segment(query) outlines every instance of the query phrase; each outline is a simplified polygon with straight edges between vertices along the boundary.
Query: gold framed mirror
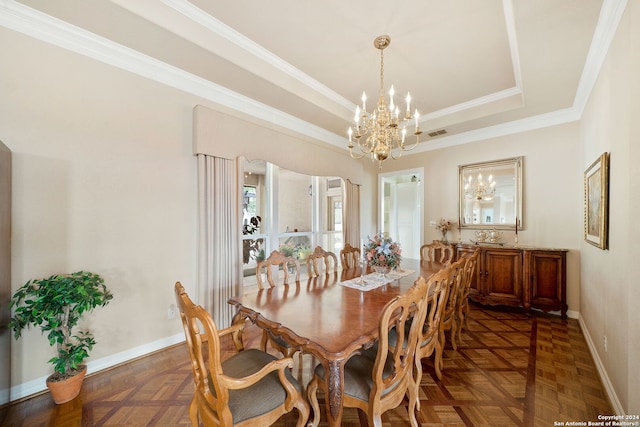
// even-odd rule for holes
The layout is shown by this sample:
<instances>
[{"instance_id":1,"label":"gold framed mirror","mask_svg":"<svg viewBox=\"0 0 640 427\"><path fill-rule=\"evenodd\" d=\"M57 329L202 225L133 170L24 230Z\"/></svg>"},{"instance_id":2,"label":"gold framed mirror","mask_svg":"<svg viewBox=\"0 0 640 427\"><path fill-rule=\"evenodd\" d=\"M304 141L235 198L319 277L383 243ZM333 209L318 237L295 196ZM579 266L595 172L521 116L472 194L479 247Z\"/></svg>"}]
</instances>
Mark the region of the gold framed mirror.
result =
<instances>
[{"instance_id":1,"label":"gold framed mirror","mask_svg":"<svg viewBox=\"0 0 640 427\"><path fill-rule=\"evenodd\" d=\"M518 157L463 165L459 165L459 222L461 228L474 229L515 229L517 223L517 228L522 229L522 178L523 156Z\"/></svg>"}]
</instances>

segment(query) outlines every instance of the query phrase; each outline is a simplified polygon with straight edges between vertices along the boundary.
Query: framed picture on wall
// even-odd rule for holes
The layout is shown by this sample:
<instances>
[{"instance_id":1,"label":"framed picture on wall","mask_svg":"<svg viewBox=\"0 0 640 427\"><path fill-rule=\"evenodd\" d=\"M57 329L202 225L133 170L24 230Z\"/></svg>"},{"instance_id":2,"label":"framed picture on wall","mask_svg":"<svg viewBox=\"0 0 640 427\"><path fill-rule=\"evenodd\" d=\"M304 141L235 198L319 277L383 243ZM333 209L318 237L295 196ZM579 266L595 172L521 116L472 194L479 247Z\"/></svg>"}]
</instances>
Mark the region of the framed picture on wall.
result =
<instances>
[{"instance_id":1,"label":"framed picture on wall","mask_svg":"<svg viewBox=\"0 0 640 427\"><path fill-rule=\"evenodd\" d=\"M599 248L604 250L608 249L608 219L609 173L609 153L605 152L587 168L584 174L584 237L585 241Z\"/></svg>"}]
</instances>

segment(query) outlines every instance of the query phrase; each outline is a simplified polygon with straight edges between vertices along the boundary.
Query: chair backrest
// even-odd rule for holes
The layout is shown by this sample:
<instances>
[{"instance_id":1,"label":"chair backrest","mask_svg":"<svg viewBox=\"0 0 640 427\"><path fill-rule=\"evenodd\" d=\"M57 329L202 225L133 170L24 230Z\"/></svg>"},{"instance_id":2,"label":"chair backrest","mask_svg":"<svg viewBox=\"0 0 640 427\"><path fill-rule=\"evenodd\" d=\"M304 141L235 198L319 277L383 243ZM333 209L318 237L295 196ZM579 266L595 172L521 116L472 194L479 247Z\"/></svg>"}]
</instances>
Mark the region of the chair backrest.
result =
<instances>
[{"instance_id":1,"label":"chair backrest","mask_svg":"<svg viewBox=\"0 0 640 427\"><path fill-rule=\"evenodd\" d=\"M427 296L429 292L429 286L423 278L419 278L410 290L388 302L383 311L379 326L379 338L376 358L373 370L373 385L369 399L369 404L373 405L382 398L389 399L402 398L412 383L413 366L415 362L415 353L420 331L424 323L427 306ZM389 345L389 332L395 328L395 342L393 346Z\"/></svg>"},{"instance_id":2,"label":"chair backrest","mask_svg":"<svg viewBox=\"0 0 640 427\"><path fill-rule=\"evenodd\" d=\"M457 301L460 287L462 283L465 271L466 258L461 258L450 265L451 274L448 286L447 298L444 310L442 322L450 322L455 313ZM447 329L451 325L447 323Z\"/></svg>"},{"instance_id":3,"label":"chair backrest","mask_svg":"<svg viewBox=\"0 0 640 427\"><path fill-rule=\"evenodd\" d=\"M420 331L420 336L418 340L418 359L430 356L433 352L437 343L440 326L447 300L450 281L453 272L450 267L446 267L430 277L427 282L429 287L429 294L428 301L423 328Z\"/></svg>"},{"instance_id":4,"label":"chair backrest","mask_svg":"<svg viewBox=\"0 0 640 427\"><path fill-rule=\"evenodd\" d=\"M211 316L203 307L195 305L187 294L183 286L178 282L175 286L175 294L185 334L187 346L189 353L195 386L195 401L207 401L214 410L218 418L225 420L230 424L232 417L228 404L229 392L218 383L217 378L223 374L221 362L219 337L217 328ZM206 361L203 354L207 354ZM220 421L220 425L225 424Z\"/></svg>"},{"instance_id":5,"label":"chair backrest","mask_svg":"<svg viewBox=\"0 0 640 427\"><path fill-rule=\"evenodd\" d=\"M307 268L308 276L311 277L319 276L322 271L325 274L333 273L337 271L337 258L335 253L324 250L321 246L317 246L312 253L307 256Z\"/></svg>"},{"instance_id":6,"label":"chair backrest","mask_svg":"<svg viewBox=\"0 0 640 427\"><path fill-rule=\"evenodd\" d=\"M428 261L444 263L452 261L454 252L453 245L444 243L440 241L433 241L432 243L426 244L421 246L420 251L420 257L421 261L427 260Z\"/></svg>"},{"instance_id":7,"label":"chair backrest","mask_svg":"<svg viewBox=\"0 0 640 427\"><path fill-rule=\"evenodd\" d=\"M266 269L266 278L270 288L277 286L279 273L281 270L283 273L283 279L282 284L288 284L290 269L295 273L295 281L299 281L300 271L300 265L298 260L292 257L288 257L275 249L266 259L257 263L256 270L256 275L257 283L260 289L264 289L265 285L263 281L263 274Z\"/></svg>"},{"instance_id":8,"label":"chair backrest","mask_svg":"<svg viewBox=\"0 0 640 427\"><path fill-rule=\"evenodd\" d=\"M347 242L344 247L340 252L340 256L341 264L342 269L356 268L359 264L359 260L361 256L361 252L360 248L353 247Z\"/></svg>"},{"instance_id":9,"label":"chair backrest","mask_svg":"<svg viewBox=\"0 0 640 427\"><path fill-rule=\"evenodd\" d=\"M464 258L466 261L464 268L464 274L463 272L462 282L459 287L458 299L457 304L459 306L465 303L469 295L470 287L474 277L479 256L479 250L475 250L471 256Z\"/></svg>"}]
</instances>

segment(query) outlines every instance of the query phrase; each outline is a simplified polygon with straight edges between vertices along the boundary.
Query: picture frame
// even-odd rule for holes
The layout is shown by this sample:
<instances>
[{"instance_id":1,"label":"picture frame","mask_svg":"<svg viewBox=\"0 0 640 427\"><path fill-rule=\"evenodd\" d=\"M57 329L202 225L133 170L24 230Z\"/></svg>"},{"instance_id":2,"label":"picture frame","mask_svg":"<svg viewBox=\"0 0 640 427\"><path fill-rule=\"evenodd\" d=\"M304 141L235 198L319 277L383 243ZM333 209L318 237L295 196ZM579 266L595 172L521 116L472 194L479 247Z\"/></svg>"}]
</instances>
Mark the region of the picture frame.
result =
<instances>
[{"instance_id":1,"label":"picture frame","mask_svg":"<svg viewBox=\"0 0 640 427\"><path fill-rule=\"evenodd\" d=\"M609 182L609 163L610 157L608 152L604 152L584 171L584 240L588 243L593 245L603 250L608 250L608 228Z\"/></svg>"}]
</instances>

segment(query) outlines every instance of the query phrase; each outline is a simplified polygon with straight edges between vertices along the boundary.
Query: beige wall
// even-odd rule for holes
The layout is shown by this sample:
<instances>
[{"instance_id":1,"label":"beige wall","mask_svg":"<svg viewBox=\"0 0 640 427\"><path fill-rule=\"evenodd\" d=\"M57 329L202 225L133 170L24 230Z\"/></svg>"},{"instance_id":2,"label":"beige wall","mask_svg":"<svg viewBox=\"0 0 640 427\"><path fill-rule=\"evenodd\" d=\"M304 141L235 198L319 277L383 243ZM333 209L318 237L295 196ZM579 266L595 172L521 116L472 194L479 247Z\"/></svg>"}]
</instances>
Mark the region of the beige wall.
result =
<instances>
[{"instance_id":1,"label":"beige wall","mask_svg":"<svg viewBox=\"0 0 640 427\"><path fill-rule=\"evenodd\" d=\"M640 137L640 110L638 77L640 70L640 3L629 2L581 121L581 166L584 170L604 151L610 152L610 191L609 250L604 251L585 243L581 244L582 261L581 265L582 285L580 312L587 332L597 350L596 361L606 372L605 385L613 389L618 399L613 404L629 414L640 414L640 313L638 306L640 299L638 280L640 269L638 262L640 254L638 221L632 219L632 212L640 212L640 204L638 187L640 151L638 144ZM608 343L606 352L603 343L606 335Z\"/></svg>"},{"instance_id":2,"label":"beige wall","mask_svg":"<svg viewBox=\"0 0 640 427\"><path fill-rule=\"evenodd\" d=\"M134 75L0 28L0 50L5 58L0 75L0 137L13 152L13 170L12 285L14 290L29 279L84 269L101 274L115 296L111 303L87 316L85 324L93 330L97 339L90 361L125 353L134 354L138 348L183 333L179 319L168 319L168 307L174 302L173 285L179 279L192 291L195 281L196 240L196 161L192 154L191 133L193 98ZM12 384L16 386L48 375L52 370L47 361L54 353L39 330L31 329L12 348Z\"/></svg>"}]
</instances>

